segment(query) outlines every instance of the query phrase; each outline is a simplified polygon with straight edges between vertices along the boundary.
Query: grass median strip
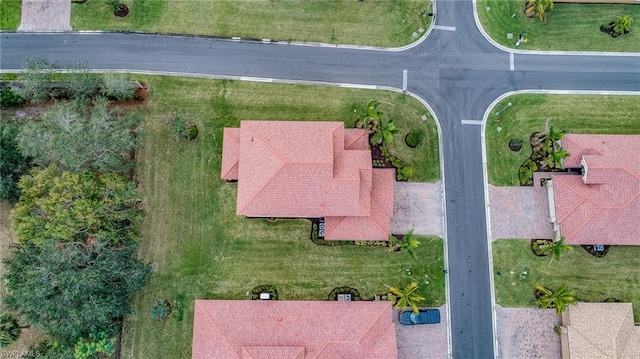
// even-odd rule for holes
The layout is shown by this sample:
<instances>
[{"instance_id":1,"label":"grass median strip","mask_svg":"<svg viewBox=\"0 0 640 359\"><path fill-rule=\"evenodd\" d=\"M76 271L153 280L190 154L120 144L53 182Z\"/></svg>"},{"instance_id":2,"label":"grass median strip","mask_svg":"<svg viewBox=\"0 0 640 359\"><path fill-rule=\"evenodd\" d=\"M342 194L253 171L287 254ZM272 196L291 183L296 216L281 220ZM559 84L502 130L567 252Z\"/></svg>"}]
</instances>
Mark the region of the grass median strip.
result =
<instances>
[{"instance_id":1,"label":"grass median strip","mask_svg":"<svg viewBox=\"0 0 640 359\"><path fill-rule=\"evenodd\" d=\"M425 305L434 306L444 303L443 241L433 237L418 238L422 243L416 251L417 261L405 253L391 252L387 248L355 246L318 246L309 240L311 225L307 220L285 220L247 219L235 215L237 185L220 180L222 127L238 127L240 119L267 120L317 120L346 121L348 127L354 123L354 104L365 105L372 97L381 101L380 109L392 116L400 130L423 125L427 130L427 140L416 151L424 151L427 158L418 153L412 161L430 163L422 169L416 168L422 180L438 179L437 135L433 119L421 120L426 110L415 100L390 92L305 86L162 77L145 77L151 87L143 138L144 144L139 155L139 181L145 200L145 220L141 228L143 259L156 264L158 269L143 294L135 298L136 315L125 324L123 357L148 358L177 358L190 357L194 299L248 299L247 292L257 285L270 284L278 288L280 300L325 300L332 288L345 285L357 288L365 299L386 291L385 284L403 286L414 280L420 281L420 294L426 297ZM173 141L166 121L177 114L199 127L199 137L193 141ZM168 299L176 311L162 323L151 319L148 308L157 300ZM399 133L394 145L406 147Z\"/></svg>"},{"instance_id":2,"label":"grass median strip","mask_svg":"<svg viewBox=\"0 0 640 359\"><path fill-rule=\"evenodd\" d=\"M343 0L309 1L181 1L159 0L124 0L131 12L124 18L116 18L111 9L104 1L90 1L80 4L72 4L71 24L74 30L123 30L210 35L291 41L304 41L390 47L406 45L414 41L421 35L419 29L427 30L430 21L431 5L430 0L410 0L351 1Z\"/></svg>"},{"instance_id":3,"label":"grass median strip","mask_svg":"<svg viewBox=\"0 0 640 359\"><path fill-rule=\"evenodd\" d=\"M580 247L575 247L573 251L565 252L559 262L546 257L537 257L531 251L530 240L520 239L504 239L493 242L493 257L496 299L498 304L509 307L535 307L534 286L539 283L549 288L556 288L564 283L575 291L575 296L579 301L590 302L601 302L607 299L617 299L623 302L633 302L635 323L640 322L640 274L637 269L640 265L640 246L612 246L603 258L596 258Z\"/></svg>"},{"instance_id":4,"label":"grass median strip","mask_svg":"<svg viewBox=\"0 0 640 359\"><path fill-rule=\"evenodd\" d=\"M511 186L518 185L518 170L520 166L531 153L529 137L533 131L545 131L545 123L570 133L615 134L640 134L640 100L638 96L579 95L529 94L518 94L504 99L494 107L487 121L486 132L486 140L487 162L489 183L501 186ZM508 149L510 139L519 139L525 144L519 152L513 152ZM504 109L499 116L494 115L499 109ZM513 106L506 106L509 102Z\"/></svg>"},{"instance_id":5,"label":"grass median strip","mask_svg":"<svg viewBox=\"0 0 640 359\"><path fill-rule=\"evenodd\" d=\"M516 48L515 44L521 31L526 33L527 42L522 44L518 48L526 50L600 51L635 52L640 51L640 32L637 28L637 24L633 24L630 33L614 38L599 30L600 26L615 20L616 16L628 16L640 21L640 6L632 4L570 4L556 3L553 10L547 12L547 23L543 22L537 18L528 18L523 14L525 1L521 0L477 0L477 8L478 16L485 31L497 42L507 47ZM506 36L510 33L514 35L511 39Z\"/></svg>"}]
</instances>

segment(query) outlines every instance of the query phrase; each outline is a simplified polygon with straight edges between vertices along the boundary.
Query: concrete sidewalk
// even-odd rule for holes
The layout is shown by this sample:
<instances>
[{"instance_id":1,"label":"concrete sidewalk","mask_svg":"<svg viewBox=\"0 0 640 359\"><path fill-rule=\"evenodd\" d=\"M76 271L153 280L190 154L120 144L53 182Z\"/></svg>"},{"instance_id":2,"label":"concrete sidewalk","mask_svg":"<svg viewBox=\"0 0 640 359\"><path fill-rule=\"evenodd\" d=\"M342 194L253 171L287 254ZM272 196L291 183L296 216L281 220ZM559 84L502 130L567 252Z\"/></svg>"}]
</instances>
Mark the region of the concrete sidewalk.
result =
<instances>
[{"instance_id":1,"label":"concrete sidewalk","mask_svg":"<svg viewBox=\"0 0 640 359\"><path fill-rule=\"evenodd\" d=\"M58 32L73 31L70 25L71 5L71 0L23 0L22 5L21 22L17 30L19 32Z\"/></svg>"}]
</instances>

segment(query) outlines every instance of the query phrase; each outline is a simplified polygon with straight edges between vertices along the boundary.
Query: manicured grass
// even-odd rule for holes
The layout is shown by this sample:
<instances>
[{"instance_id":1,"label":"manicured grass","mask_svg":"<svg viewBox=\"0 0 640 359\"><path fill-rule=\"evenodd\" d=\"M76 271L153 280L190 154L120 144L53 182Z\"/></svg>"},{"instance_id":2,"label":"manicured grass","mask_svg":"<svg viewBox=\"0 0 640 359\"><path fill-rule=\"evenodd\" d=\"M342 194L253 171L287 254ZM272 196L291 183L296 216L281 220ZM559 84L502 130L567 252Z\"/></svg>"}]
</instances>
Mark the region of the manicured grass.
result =
<instances>
[{"instance_id":1,"label":"manicured grass","mask_svg":"<svg viewBox=\"0 0 640 359\"><path fill-rule=\"evenodd\" d=\"M575 296L579 301L590 302L600 302L609 298L616 298L624 302L633 302L635 323L640 322L640 273L637 269L640 265L640 246L612 246L604 258L593 257L580 247L574 247L573 251L563 253L560 261L552 260L547 257L536 257L530 249L530 240L518 239L505 239L493 242L493 257L496 300L499 305L511 307L535 307L534 286L539 283L553 290L564 283L575 291ZM524 271L528 272L525 279L519 279Z\"/></svg>"},{"instance_id":2,"label":"manicured grass","mask_svg":"<svg viewBox=\"0 0 640 359\"><path fill-rule=\"evenodd\" d=\"M526 158L532 154L529 144L529 137L533 131L545 131L545 123L570 133L619 134L640 134L640 98L636 96L566 95L520 94L506 98L495 106L486 126L486 143L489 183L496 185L518 185L517 171ZM523 149L517 153L509 150L508 145L509 141L514 138L524 141ZM500 123L495 122L495 112L505 107L509 101L513 105L507 108L499 116ZM499 126L501 131L496 131Z\"/></svg>"},{"instance_id":3,"label":"manicured grass","mask_svg":"<svg viewBox=\"0 0 640 359\"><path fill-rule=\"evenodd\" d=\"M0 3L0 30L16 30L20 23L21 17L21 10L22 0L2 0Z\"/></svg>"},{"instance_id":4,"label":"manicured grass","mask_svg":"<svg viewBox=\"0 0 640 359\"><path fill-rule=\"evenodd\" d=\"M194 299L247 299L247 292L259 284L274 284L283 300L325 300L333 287L348 285L359 289L363 296L369 298L386 290L385 284L403 286L414 280L421 282L420 293L427 298L425 305L435 306L444 303L443 242L436 238L420 238L422 245L417 249L418 262L404 253L392 252L380 247L342 246L318 246L309 241L310 223L305 220L281 220L247 219L235 215L237 186L220 180L221 139L223 126L238 126L240 119L353 121L353 104L364 104L373 97L382 101L381 109L393 116L400 128L419 125L434 127L433 122L419 120L425 110L417 102L394 93L333 88L160 77L148 77L151 93L144 130L144 143L139 156L139 177L146 213L142 228L141 258L157 264L158 268L144 292L135 299L136 315L125 324L123 358L189 358L192 339L193 305ZM176 113L198 125L201 135L193 142L174 142L165 121ZM173 302L175 313L161 324L150 319L147 308L156 301L165 298ZM425 148L438 148L435 134L431 128ZM185 304L183 310L176 309L176 300ZM411 276L406 273L407 267L413 270ZM420 170L424 176L431 171Z\"/></svg>"},{"instance_id":5,"label":"manicured grass","mask_svg":"<svg viewBox=\"0 0 640 359\"><path fill-rule=\"evenodd\" d=\"M566 4L556 3L554 9L547 13L547 24L536 18L527 18L523 13L525 0L477 0L477 11L483 27L490 36L499 43L510 48L514 48L520 31L527 33L525 37L528 41L517 48L533 50L604 51L640 52L640 33L637 22L633 24L631 32L625 35L613 38L599 30L600 25L613 21L618 16L628 15L640 22L640 6L629 4ZM507 39L507 33L514 33L513 39ZM487 6L492 9L487 12Z\"/></svg>"},{"instance_id":6,"label":"manicured grass","mask_svg":"<svg viewBox=\"0 0 640 359\"><path fill-rule=\"evenodd\" d=\"M138 0L123 0L131 8L128 17L122 19L114 17L112 11L104 1L88 1L83 4L72 4L71 24L74 30L125 30L249 37L249 38L305 41L380 46L388 47L405 45L416 40L411 34L421 27L426 30L431 18L424 15L432 12L430 0L373 0L362 1L340 0L304 1L268 1L264 0L250 1L244 0L202 1Z\"/></svg>"}]
</instances>

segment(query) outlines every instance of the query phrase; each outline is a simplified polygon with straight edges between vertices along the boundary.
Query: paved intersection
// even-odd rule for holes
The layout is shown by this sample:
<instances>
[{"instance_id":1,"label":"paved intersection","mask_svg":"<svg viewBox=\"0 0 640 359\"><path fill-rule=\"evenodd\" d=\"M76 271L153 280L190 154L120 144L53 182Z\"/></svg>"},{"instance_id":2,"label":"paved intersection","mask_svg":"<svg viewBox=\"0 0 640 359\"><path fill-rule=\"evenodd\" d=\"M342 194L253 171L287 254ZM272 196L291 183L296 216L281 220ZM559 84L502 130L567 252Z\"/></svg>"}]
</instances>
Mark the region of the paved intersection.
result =
<instances>
[{"instance_id":1,"label":"paved intersection","mask_svg":"<svg viewBox=\"0 0 640 359\"><path fill-rule=\"evenodd\" d=\"M403 51L386 51L226 41L204 38L105 33L101 34L62 33L58 34L24 34L2 33L0 45L0 69L19 69L26 57L38 56L56 60L63 64L87 60L93 68L168 72L237 77L307 81L331 84L343 83L402 88L402 70L408 70L408 91L429 103L438 118L441 127L445 185L449 279L449 294L452 352L454 358L493 358L495 341L492 314L491 280L486 224L480 124L485 111L492 101L506 92L526 89L617 91L640 91L640 57L564 54L511 54L495 47L484 38L475 24L472 0L437 0L435 20L437 26L421 44Z\"/></svg>"}]
</instances>

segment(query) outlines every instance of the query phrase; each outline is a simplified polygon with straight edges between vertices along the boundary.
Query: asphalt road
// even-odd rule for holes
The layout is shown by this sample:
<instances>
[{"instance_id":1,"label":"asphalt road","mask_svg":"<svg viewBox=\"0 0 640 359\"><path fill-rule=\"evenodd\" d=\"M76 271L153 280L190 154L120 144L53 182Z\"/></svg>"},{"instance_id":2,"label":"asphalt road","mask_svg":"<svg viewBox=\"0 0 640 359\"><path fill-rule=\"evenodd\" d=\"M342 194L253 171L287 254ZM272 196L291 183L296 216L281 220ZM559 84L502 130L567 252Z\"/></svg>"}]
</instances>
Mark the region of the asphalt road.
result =
<instances>
[{"instance_id":1,"label":"asphalt road","mask_svg":"<svg viewBox=\"0 0 640 359\"><path fill-rule=\"evenodd\" d=\"M462 125L461 120L481 120L486 109L493 100L508 91L528 89L625 91L640 91L640 57L628 56L514 54L512 63L510 54L491 45L481 34L474 23L472 0L437 0L436 25L455 27L455 31L435 28L423 43L408 50L398 52L238 42L200 38L108 33L98 34L61 33L57 34L26 34L2 33L0 40L0 69L16 69L21 67L25 58L34 56L45 57L63 64L73 64L86 59L94 69L118 69L268 78L402 87L402 70L408 70L408 90L426 100L434 110L442 128L446 205L452 352L454 358L491 358L495 357L486 223L480 125Z\"/></svg>"}]
</instances>

